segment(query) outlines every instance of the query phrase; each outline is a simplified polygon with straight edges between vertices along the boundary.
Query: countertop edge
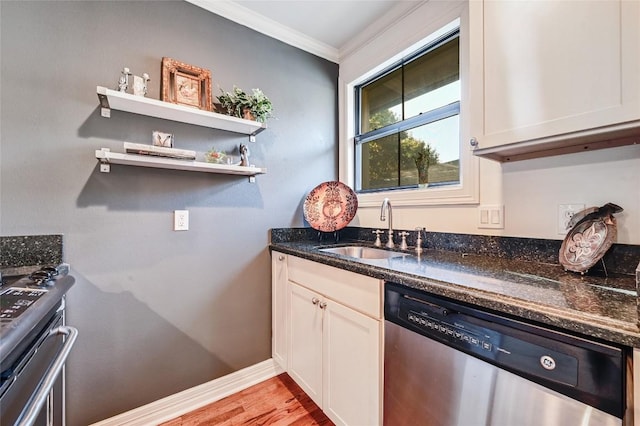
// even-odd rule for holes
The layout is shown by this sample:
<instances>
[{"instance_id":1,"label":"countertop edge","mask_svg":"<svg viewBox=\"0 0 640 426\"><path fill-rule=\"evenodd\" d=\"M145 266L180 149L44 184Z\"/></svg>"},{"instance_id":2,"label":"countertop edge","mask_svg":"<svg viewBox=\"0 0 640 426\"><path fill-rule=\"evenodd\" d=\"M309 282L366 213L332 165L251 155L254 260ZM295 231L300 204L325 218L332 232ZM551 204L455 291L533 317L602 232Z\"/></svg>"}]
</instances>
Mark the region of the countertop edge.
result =
<instances>
[{"instance_id":1,"label":"countertop edge","mask_svg":"<svg viewBox=\"0 0 640 426\"><path fill-rule=\"evenodd\" d=\"M355 259L349 260L321 253L297 248L291 244L271 243L268 249L284 253L375 278L393 282L409 287L484 308L488 310L539 323L604 341L640 348L640 331L629 329L629 323L587 314L580 314L543 304L507 296L492 292L468 287L396 271L384 267L362 263Z\"/></svg>"}]
</instances>

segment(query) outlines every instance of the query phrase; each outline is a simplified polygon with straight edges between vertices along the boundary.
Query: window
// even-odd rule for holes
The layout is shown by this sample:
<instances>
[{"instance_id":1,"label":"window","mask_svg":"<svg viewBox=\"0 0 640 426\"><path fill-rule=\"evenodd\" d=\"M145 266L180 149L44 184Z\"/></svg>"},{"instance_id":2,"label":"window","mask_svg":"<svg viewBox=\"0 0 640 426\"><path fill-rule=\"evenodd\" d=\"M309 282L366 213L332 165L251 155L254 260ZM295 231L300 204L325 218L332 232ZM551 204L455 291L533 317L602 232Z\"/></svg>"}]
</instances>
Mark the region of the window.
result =
<instances>
[{"instance_id":1,"label":"window","mask_svg":"<svg viewBox=\"0 0 640 426\"><path fill-rule=\"evenodd\" d=\"M423 49L355 87L355 184L357 192L370 192L395 189L442 186L460 184L461 180L460 163L460 102L461 96L460 73L460 53L459 30L456 29L435 40Z\"/></svg>"}]
</instances>

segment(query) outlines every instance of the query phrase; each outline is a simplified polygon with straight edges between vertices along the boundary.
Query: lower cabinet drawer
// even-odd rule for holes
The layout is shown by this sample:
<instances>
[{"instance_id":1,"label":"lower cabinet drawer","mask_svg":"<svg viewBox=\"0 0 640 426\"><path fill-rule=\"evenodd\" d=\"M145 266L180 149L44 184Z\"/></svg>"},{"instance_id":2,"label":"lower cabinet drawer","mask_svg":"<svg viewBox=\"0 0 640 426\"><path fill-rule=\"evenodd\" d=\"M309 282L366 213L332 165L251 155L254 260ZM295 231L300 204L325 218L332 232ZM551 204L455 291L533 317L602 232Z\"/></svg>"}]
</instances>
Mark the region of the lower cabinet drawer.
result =
<instances>
[{"instance_id":1,"label":"lower cabinet drawer","mask_svg":"<svg viewBox=\"0 0 640 426\"><path fill-rule=\"evenodd\" d=\"M382 319L382 297L383 281L378 279L362 275L330 266L288 255L288 280L308 288L376 319Z\"/></svg>"}]
</instances>

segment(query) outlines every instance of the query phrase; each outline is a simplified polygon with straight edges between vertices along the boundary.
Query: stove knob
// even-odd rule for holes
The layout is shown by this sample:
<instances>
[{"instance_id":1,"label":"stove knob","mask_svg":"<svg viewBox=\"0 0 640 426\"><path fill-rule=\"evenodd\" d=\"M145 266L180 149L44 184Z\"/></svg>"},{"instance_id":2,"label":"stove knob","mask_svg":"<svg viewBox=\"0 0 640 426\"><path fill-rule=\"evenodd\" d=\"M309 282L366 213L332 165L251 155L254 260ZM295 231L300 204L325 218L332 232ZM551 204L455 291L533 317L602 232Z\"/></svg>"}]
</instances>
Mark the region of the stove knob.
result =
<instances>
[{"instance_id":1,"label":"stove knob","mask_svg":"<svg viewBox=\"0 0 640 426\"><path fill-rule=\"evenodd\" d=\"M50 266L46 266L42 268L41 267L40 271L43 271L49 274L50 277L54 277L58 275L59 273L58 269L54 267Z\"/></svg>"},{"instance_id":2,"label":"stove knob","mask_svg":"<svg viewBox=\"0 0 640 426\"><path fill-rule=\"evenodd\" d=\"M36 271L29 275L29 279L31 279L35 284L39 286L46 285L53 285L53 281L51 281L52 276L49 272L40 270Z\"/></svg>"}]
</instances>

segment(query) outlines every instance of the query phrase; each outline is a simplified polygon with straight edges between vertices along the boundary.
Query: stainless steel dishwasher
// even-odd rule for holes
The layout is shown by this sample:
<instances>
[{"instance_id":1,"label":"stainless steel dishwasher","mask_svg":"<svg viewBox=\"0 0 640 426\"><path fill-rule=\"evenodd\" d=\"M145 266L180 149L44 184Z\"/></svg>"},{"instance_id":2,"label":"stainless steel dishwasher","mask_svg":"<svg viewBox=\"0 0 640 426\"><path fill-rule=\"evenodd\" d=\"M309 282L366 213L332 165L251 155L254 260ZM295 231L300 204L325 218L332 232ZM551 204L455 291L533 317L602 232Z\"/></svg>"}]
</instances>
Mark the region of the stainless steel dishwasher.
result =
<instances>
[{"instance_id":1,"label":"stainless steel dishwasher","mask_svg":"<svg viewBox=\"0 0 640 426\"><path fill-rule=\"evenodd\" d=\"M630 413L625 417L627 395L625 388L631 370L630 349L601 343L500 316L394 284L386 283L385 295L384 424L390 426L414 425L437 426L533 426L606 426L631 424Z\"/></svg>"}]
</instances>

